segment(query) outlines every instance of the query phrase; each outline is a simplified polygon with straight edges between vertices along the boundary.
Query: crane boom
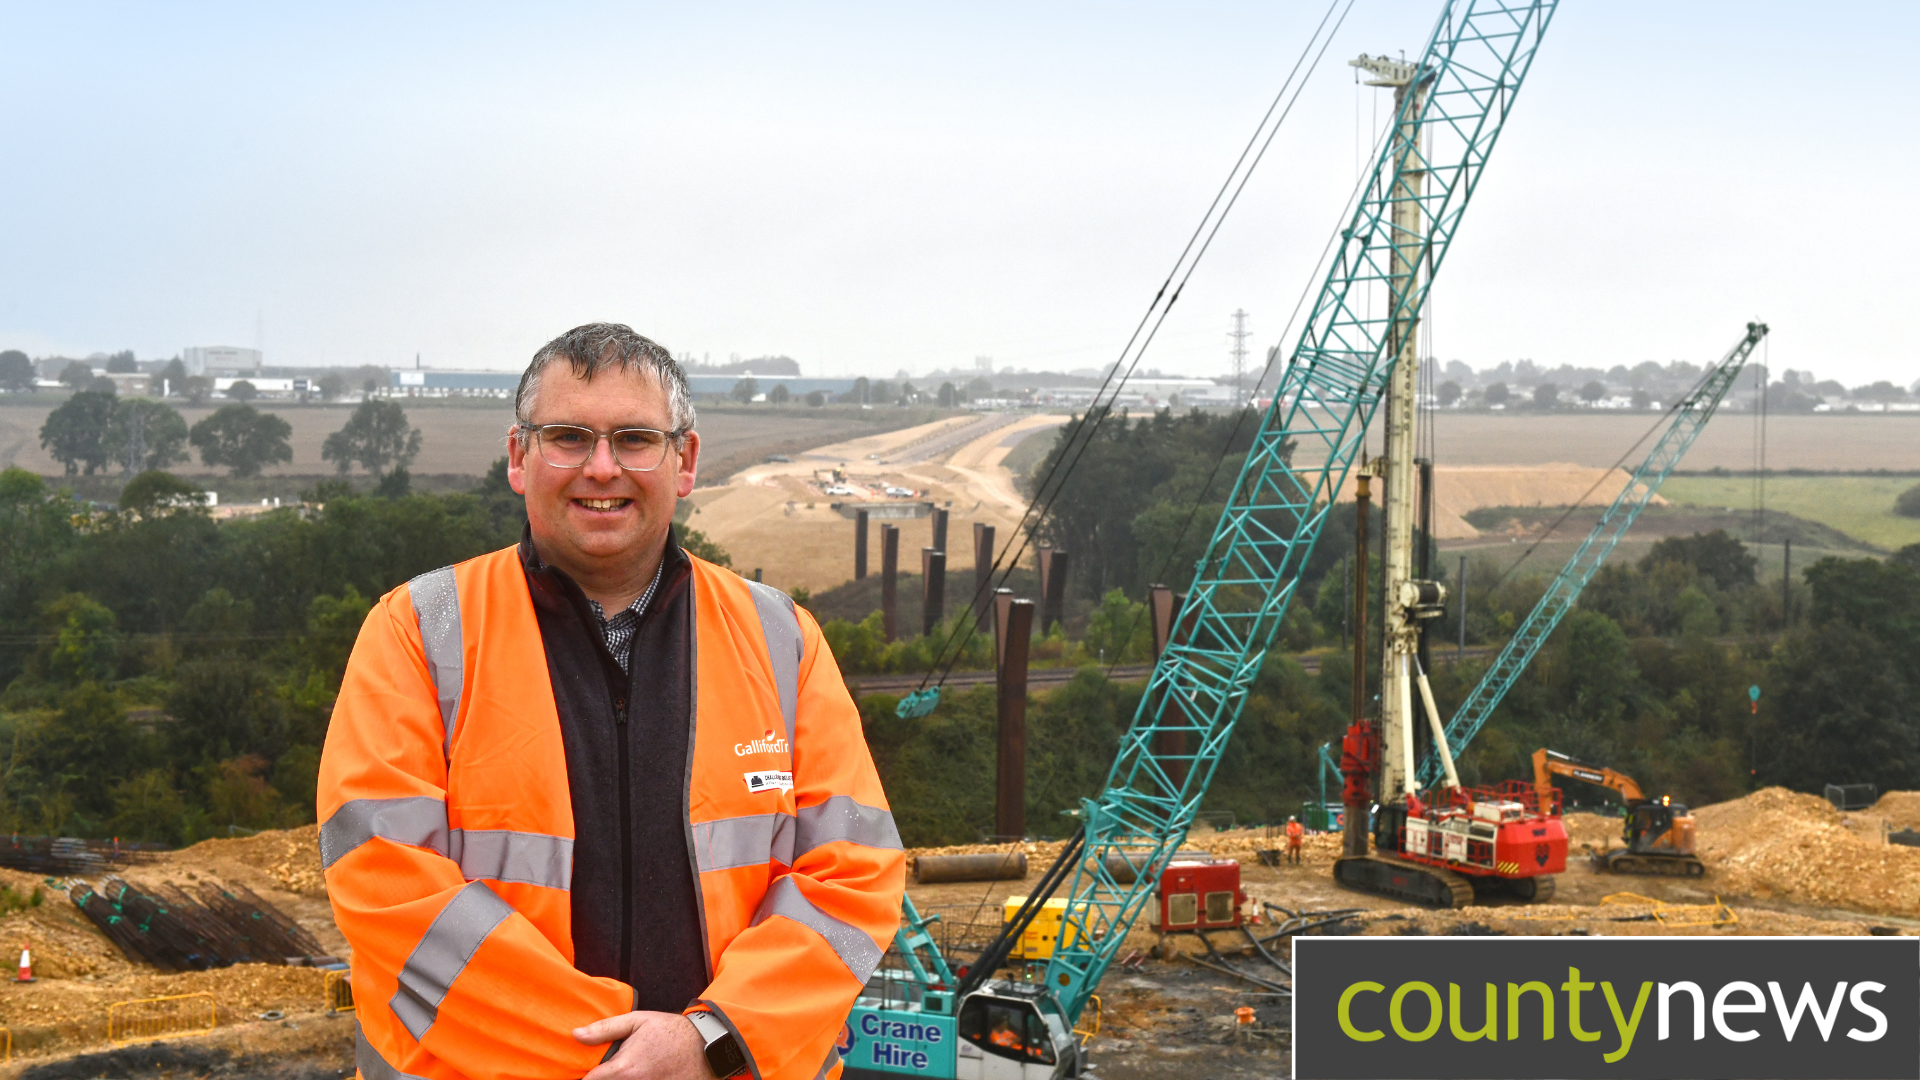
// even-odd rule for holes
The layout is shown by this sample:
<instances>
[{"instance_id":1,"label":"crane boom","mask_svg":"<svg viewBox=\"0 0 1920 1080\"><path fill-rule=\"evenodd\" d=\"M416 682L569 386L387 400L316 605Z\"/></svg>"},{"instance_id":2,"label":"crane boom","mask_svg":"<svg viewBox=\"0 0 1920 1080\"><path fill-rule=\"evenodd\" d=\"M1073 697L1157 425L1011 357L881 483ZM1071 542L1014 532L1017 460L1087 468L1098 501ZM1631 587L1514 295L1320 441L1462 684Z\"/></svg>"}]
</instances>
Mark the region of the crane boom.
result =
<instances>
[{"instance_id":1,"label":"crane boom","mask_svg":"<svg viewBox=\"0 0 1920 1080\"><path fill-rule=\"evenodd\" d=\"M1182 615L1156 667L1100 797L1082 802L1084 847L1075 857L1064 931L1046 969L1045 991L1064 1017L1076 1019L1150 896L1158 875L1183 841L1315 544L1385 392L1408 328L1416 324L1433 274L1440 268L1559 0L1448 0L1412 77L1420 92L1404 95L1394 125L1410 136L1383 144L1369 184L1343 233L1323 285L1195 574ZM1116 878L1113 855L1148 871Z\"/></svg>"},{"instance_id":2,"label":"crane boom","mask_svg":"<svg viewBox=\"0 0 1920 1080\"><path fill-rule=\"evenodd\" d=\"M1678 405L1672 421L1642 463L1452 717L1446 728L1446 739L1455 761L1459 758L1611 552L1657 492L1709 420L1754 349L1769 331L1765 323L1748 323L1745 335ZM1438 781L1441 769L1437 754L1429 754L1420 767L1422 784L1430 787Z\"/></svg>"}]
</instances>

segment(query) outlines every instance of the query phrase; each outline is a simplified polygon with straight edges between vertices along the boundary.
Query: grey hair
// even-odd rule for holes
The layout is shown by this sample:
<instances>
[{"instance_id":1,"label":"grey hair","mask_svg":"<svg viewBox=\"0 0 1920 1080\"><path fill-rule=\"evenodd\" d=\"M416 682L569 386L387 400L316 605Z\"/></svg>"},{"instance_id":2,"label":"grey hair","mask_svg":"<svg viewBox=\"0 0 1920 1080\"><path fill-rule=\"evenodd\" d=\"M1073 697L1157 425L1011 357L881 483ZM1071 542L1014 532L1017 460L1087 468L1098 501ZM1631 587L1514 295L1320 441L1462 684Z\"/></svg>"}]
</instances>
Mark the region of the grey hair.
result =
<instances>
[{"instance_id":1,"label":"grey hair","mask_svg":"<svg viewBox=\"0 0 1920 1080\"><path fill-rule=\"evenodd\" d=\"M573 328L538 349L518 384L515 399L516 436L524 446L532 428L530 412L545 369L556 360L565 360L574 375L588 382L609 369L650 373L667 392L671 424L677 436L693 429L697 420L685 372L668 350L623 324L591 323Z\"/></svg>"}]
</instances>

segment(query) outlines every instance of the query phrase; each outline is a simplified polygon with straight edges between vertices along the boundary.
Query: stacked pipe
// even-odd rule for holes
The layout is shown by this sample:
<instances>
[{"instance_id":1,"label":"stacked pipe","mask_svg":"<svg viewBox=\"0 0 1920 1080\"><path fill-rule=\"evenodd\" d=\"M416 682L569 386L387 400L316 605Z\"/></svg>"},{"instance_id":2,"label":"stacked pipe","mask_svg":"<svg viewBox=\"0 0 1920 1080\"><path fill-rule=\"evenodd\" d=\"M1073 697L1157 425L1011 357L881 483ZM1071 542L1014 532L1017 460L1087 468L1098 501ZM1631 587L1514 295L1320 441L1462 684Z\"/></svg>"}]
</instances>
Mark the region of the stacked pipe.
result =
<instances>
[{"instance_id":1,"label":"stacked pipe","mask_svg":"<svg viewBox=\"0 0 1920 1080\"><path fill-rule=\"evenodd\" d=\"M202 883L198 900L170 882L158 887L137 886L110 875L96 888L82 879L69 883L68 897L129 959L170 972L219 968L242 962L283 962L292 957L312 957L322 952L314 938L278 909L243 886Z\"/></svg>"}]
</instances>

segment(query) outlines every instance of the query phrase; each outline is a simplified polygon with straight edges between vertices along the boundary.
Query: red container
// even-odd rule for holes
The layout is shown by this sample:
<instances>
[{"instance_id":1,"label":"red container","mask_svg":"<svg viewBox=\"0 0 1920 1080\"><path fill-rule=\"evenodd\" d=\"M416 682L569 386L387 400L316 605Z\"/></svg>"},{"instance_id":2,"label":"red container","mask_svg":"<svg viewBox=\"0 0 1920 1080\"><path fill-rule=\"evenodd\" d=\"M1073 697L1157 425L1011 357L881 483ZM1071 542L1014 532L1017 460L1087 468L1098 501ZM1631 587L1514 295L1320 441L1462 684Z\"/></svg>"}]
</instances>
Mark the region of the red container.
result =
<instances>
[{"instance_id":1,"label":"red container","mask_svg":"<svg viewBox=\"0 0 1920 1080\"><path fill-rule=\"evenodd\" d=\"M1241 869L1238 861L1221 859L1205 861L1176 861L1168 865L1160 879L1154 910L1153 929L1163 932L1203 929L1230 929L1241 925L1241 905L1246 899L1241 890Z\"/></svg>"}]
</instances>

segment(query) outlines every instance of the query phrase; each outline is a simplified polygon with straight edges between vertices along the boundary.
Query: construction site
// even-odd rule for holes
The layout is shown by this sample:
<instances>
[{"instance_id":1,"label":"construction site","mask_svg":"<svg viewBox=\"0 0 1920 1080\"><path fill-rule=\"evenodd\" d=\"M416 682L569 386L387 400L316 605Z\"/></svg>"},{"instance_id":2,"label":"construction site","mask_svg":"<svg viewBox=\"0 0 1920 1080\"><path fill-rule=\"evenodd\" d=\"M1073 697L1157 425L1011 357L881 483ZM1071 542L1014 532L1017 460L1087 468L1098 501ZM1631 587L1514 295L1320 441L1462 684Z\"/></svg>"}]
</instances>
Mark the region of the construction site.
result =
<instances>
[{"instance_id":1,"label":"construction site","mask_svg":"<svg viewBox=\"0 0 1920 1080\"><path fill-rule=\"evenodd\" d=\"M1081 1022L1089 1062L1101 1077L1131 1080L1197 1067L1218 1078L1286 1075L1289 1040L1285 963L1293 935L1920 935L1920 848L1889 841L1890 835L1920 829L1920 792L1888 792L1866 809L1844 812L1819 797L1770 788L1733 802L1694 809L1705 875L1695 878L1625 876L1597 871L1586 855L1621 848L1620 819L1585 813L1566 814L1567 831L1581 857L1569 860L1552 903L1528 904L1509 897L1447 910L1340 888L1331 871L1342 850L1340 834L1306 834L1299 865L1287 864L1284 837L1274 828L1191 832L1176 863L1235 865L1240 893L1231 918L1210 929L1157 929L1144 919L1124 935L1094 1011ZM352 1068L352 1002L328 969L332 957L350 958L334 922L319 870L317 827L200 844L116 869L143 888L237 886L290 919L324 953L169 972L120 942L73 901L89 884L1 869L0 942L30 950L32 983L9 982L0 993L0 1019L11 1039L10 1076L33 1077L232 1075L297 1078L336 1077ZM951 964L974 961L1065 844L1054 841L909 850L909 896ZM952 856L989 857L1002 880L919 883ZM1037 979L1051 953L1042 934L1000 969L1017 983ZM882 969L906 969L896 948Z\"/></svg>"},{"instance_id":2,"label":"construction site","mask_svg":"<svg viewBox=\"0 0 1920 1080\"><path fill-rule=\"evenodd\" d=\"M1895 478L1850 476L1872 510L1819 521L1819 477L1767 504L1768 469L1845 470L1868 447L1883 470L1920 470L1920 446L1890 413L1768 421L1770 324L1757 317L1713 323L1714 354L1690 357L1679 393L1611 415L1537 416L1441 416L1431 292L1536 61L1558 1L1437 0L1441 15L1418 47L1340 61L1377 117L1367 144L1355 110L1355 182L1282 339L1251 367L1237 311L1230 406L1178 410L1128 388L1153 342L1346 17L1330 7L1119 353L1071 410L940 390L939 405L889 422L855 399L776 438L744 411L718 414L711 473L659 502L685 550L762 620L738 653L768 711L741 742L687 734L689 794L699 740L777 759L743 774L753 815L701 817L684 803L699 939L716 986L719 950L770 922L807 942L761 963L820 962L854 997L819 1077L1026 1080L1273 1077L1294 1074L1295 943L1301 938L1920 937L1920 761L1908 597L1920 598L1920 547L1893 517ZM110 566L156 541L193 551L223 528L258 546L334 514L348 533L405 513L433 543L384 545L381 578L330 551L323 576L246 548L226 582L124 615L74 587L41 604L4 720L19 757L54 745L64 768L17 765L22 786L110 762L88 785L3 791L14 819L76 834L0 839L0 942L20 963L0 993L0 1071L23 1080L231 1078L413 1080L377 1040L449 1072L441 1004L495 928L514 918L519 952L630 993L555 943L590 910L574 854L603 839L550 774L542 827L475 823L476 774L507 788L550 758L484 743L519 670L481 636L472 565L525 529L528 568L541 512L524 476L608 461L611 477L651 473L685 444L678 411L662 429L540 421L482 487L436 503L398 488L215 527L174 495L121 511L47 497L44 533L116 538L98 562L16 559L24 566ZM905 851L906 894L889 941L824 913L840 881L807 880L800 860L824 849L889 860ZM402 897L432 870L455 899L421 916L396 977L365 936L360 968L330 901L322 850L343 906L368 923L402 917L357 906L369 881ZM885 806L807 793L812 708L863 730L866 754L838 750ZM634 840L628 753L636 681L610 681L627 920L618 960L633 970ZM591 604L608 680L640 678L624 647L663 576L613 607ZM432 758L379 745L348 769L340 744L388 722ZM757 1033L701 1012L707 1062ZM498 410L434 466L496 453ZM710 939L707 902L724 874L742 925ZM632 498L556 497L567 513L624 514ZM847 689L815 684L814 623ZM507 575L517 634L546 633ZM96 754L100 716L135 734ZM374 658L389 620L400 659ZM409 678L438 696L401 703Z\"/></svg>"}]
</instances>

